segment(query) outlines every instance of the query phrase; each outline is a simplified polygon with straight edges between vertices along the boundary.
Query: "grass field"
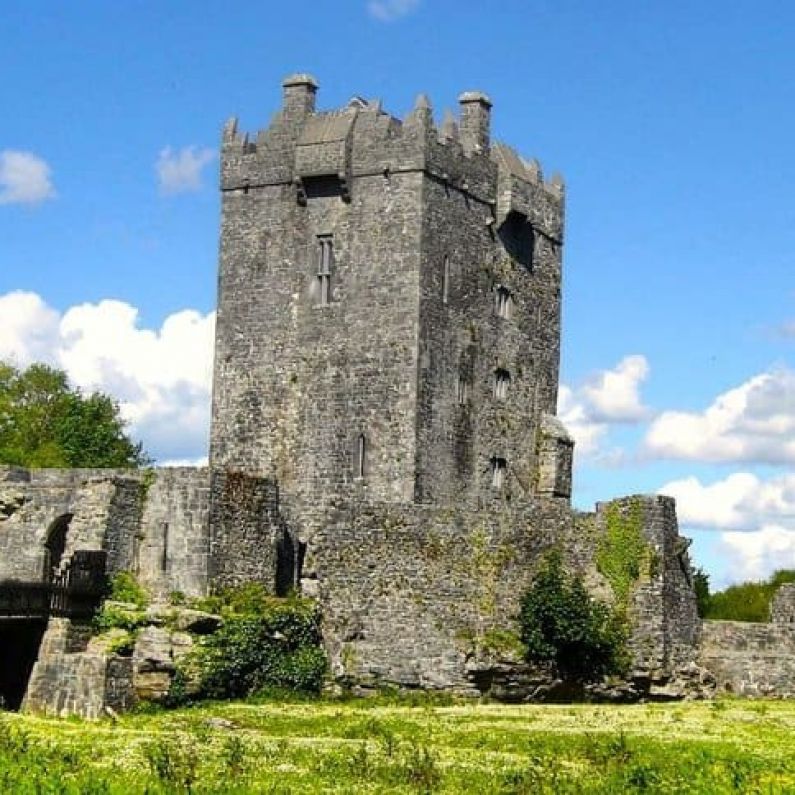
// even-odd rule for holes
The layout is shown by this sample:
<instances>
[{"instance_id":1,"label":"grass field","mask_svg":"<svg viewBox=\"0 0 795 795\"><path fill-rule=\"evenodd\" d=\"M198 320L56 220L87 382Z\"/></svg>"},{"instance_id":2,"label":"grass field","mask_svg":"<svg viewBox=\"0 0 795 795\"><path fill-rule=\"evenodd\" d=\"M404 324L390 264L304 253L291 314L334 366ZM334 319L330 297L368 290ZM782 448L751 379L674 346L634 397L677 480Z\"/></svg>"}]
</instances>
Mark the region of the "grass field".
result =
<instances>
[{"instance_id":1,"label":"grass field","mask_svg":"<svg viewBox=\"0 0 795 795\"><path fill-rule=\"evenodd\" d=\"M795 703L734 701L660 705L549 705L513 706L465 703L404 702L378 699L361 701L226 703L158 713L131 715L94 723L0 713L0 793L61 793L262 792L285 793L342 792L436 792L531 793L606 792L795 793Z\"/></svg>"}]
</instances>

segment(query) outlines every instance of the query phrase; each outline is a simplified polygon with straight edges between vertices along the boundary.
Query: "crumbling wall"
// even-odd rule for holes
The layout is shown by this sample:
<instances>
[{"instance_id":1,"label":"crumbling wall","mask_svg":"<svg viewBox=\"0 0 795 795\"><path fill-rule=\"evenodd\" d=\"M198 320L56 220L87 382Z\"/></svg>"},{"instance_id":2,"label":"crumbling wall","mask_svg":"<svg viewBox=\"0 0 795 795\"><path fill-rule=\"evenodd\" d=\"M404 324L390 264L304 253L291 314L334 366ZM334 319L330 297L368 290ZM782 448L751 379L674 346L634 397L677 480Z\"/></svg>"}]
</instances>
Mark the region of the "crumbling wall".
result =
<instances>
[{"instance_id":1,"label":"crumbling wall","mask_svg":"<svg viewBox=\"0 0 795 795\"><path fill-rule=\"evenodd\" d=\"M712 673L716 680L717 691L753 697L770 695L795 697L795 627L785 624L706 620L702 624L698 663Z\"/></svg>"}]
</instances>

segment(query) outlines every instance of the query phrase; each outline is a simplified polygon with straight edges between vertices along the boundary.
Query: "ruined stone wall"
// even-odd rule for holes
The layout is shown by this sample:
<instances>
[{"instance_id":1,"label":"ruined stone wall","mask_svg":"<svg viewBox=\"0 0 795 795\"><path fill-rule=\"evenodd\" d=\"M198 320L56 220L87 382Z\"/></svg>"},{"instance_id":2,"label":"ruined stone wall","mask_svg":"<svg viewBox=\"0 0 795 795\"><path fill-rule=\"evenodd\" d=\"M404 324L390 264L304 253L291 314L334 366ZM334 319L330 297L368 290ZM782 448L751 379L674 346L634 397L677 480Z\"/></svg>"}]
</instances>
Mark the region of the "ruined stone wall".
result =
<instances>
[{"instance_id":1,"label":"ruined stone wall","mask_svg":"<svg viewBox=\"0 0 795 795\"><path fill-rule=\"evenodd\" d=\"M66 523L66 540L62 562L66 562L76 550L104 550L108 553L107 568L109 574L124 570L134 572L156 597L178 590L190 595L203 595L207 586L209 473L207 469L117 470L28 470L16 468L0 468L0 536L0 580L43 581L50 561L46 546L49 535L57 522Z\"/></svg>"},{"instance_id":2,"label":"ruined stone wall","mask_svg":"<svg viewBox=\"0 0 795 795\"><path fill-rule=\"evenodd\" d=\"M628 572L636 567L637 575L629 590L628 613L632 628L630 643L636 675L657 678L692 660L697 646L700 627L687 550L688 542L679 535L674 501L671 497L637 495L597 504L596 526L598 531L594 548L594 563L599 566L600 546L606 537L613 533L613 550L609 553L620 560L616 561ZM633 548L633 534L639 529L645 547L634 557L626 551Z\"/></svg>"},{"instance_id":3,"label":"ruined stone wall","mask_svg":"<svg viewBox=\"0 0 795 795\"><path fill-rule=\"evenodd\" d=\"M712 673L716 680L718 692L754 697L770 695L795 697L795 629L790 624L760 623L708 620L702 622L700 647L698 654L698 663Z\"/></svg>"},{"instance_id":4,"label":"ruined stone wall","mask_svg":"<svg viewBox=\"0 0 795 795\"><path fill-rule=\"evenodd\" d=\"M38 659L34 666L23 704L24 711L54 716L78 715L88 719L96 719L106 714L106 707L119 711L130 708L132 704L132 661L108 654L103 645L92 638L92 627L62 618L51 619L42 641Z\"/></svg>"},{"instance_id":5,"label":"ruined stone wall","mask_svg":"<svg viewBox=\"0 0 795 795\"><path fill-rule=\"evenodd\" d=\"M520 596L529 583L543 551L574 533L574 514L552 503L530 502L500 514L451 509L366 503L352 505L315 536L308 548L302 584L317 593L323 612L324 639L335 677L365 684L388 683L405 687L448 688L471 692L480 651L491 642L496 628L515 630Z\"/></svg>"}]
</instances>

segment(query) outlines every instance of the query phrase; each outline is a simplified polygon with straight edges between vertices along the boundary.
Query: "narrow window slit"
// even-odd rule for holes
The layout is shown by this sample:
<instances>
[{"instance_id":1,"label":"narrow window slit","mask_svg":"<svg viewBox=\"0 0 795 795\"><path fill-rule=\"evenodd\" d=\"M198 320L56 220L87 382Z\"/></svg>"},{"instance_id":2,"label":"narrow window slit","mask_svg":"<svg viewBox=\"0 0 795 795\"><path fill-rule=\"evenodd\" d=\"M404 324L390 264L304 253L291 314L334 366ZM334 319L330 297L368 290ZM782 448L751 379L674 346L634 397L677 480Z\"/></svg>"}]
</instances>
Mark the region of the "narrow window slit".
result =
<instances>
[{"instance_id":1,"label":"narrow window slit","mask_svg":"<svg viewBox=\"0 0 795 795\"><path fill-rule=\"evenodd\" d=\"M319 291L319 304L324 306L330 304L331 300L331 280L333 264L333 241L331 236L318 236L317 240L318 244L318 261L317 276Z\"/></svg>"}]
</instances>

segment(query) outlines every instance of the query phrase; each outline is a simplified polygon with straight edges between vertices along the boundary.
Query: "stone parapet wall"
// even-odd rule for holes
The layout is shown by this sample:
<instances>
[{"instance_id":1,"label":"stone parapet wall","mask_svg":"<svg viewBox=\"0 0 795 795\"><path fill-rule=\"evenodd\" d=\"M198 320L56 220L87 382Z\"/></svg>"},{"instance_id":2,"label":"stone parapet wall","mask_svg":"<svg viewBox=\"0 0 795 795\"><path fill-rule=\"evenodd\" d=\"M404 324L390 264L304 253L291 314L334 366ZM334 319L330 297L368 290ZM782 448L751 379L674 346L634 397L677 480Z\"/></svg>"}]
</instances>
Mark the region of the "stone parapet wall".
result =
<instances>
[{"instance_id":1,"label":"stone parapet wall","mask_svg":"<svg viewBox=\"0 0 795 795\"><path fill-rule=\"evenodd\" d=\"M718 691L746 696L795 696L795 628L776 624L707 620L702 622L700 647L698 653L698 663L714 675Z\"/></svg>"},{"instance_id":2,"label":"stone parapet wall","mask_svg":"<svg viewBox=\"0 0 795 795\"><path fill-rule=\"evenodd\" d=\"M209 470L199 468L183 468L151 470L28 470L16 468L0 468L0 580L42 581L46 578L49 558L46 546L51 532L58 523L66 525L65 544L62 560L66 560L77 550L105 550L108 554L108 574L131 570L157 596L178 590L192 596L204 595L207 589L209 489Z\"/></svg>"}]
</instances>

